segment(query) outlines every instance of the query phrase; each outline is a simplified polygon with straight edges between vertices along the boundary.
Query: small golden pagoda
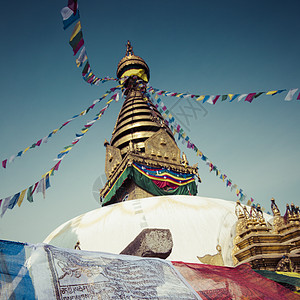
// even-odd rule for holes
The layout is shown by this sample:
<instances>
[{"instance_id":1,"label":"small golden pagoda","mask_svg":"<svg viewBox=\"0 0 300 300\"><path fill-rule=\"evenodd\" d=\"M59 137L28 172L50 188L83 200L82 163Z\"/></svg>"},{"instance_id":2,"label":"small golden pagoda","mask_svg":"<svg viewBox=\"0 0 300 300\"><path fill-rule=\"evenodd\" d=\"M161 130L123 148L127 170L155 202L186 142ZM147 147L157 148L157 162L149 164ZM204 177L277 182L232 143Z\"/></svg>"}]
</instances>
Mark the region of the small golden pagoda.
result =
<instances>
[{"instance_id":1,"label":"small golden pagoda","mask_svg":"<svg viewBox=\"0 0 300 300\"><path fill-rule=\"evenodd\" d=\"M249 210L238 201L236 205L236 213L238 220L236 227L236 236L234 240L233 258L235 265L246 263L250 263L252 268L260 270L291 272L296 272L300 273L300 210L292 202L290 207L287 203L285 215L282 217L273 197L271 200L271 207L273 214L273 218L269 223L265 221L262 210L258 204L257 208L253 205Z\"/></svg>"},{"instance_id":2,"label":"small golden pagoda","mask_svg":"<svg viewBox=\"0 0 300 300\"><path fill-rule=\"evenodd\" d=\"M197 189L195 182L195 175L198 175L197 166L189 166L185 153L180 156L180 151L176 143L172 132L157 109L152 103L146 92L146 85L150 78L149 67L141 57L135 55L131 45L128 40L126 54L120 61L117 70L117 76L124 89L125 100L117 119L110 143L106 139L104 144L106 148L105 171L107 181L100 193L100 201L102 206L123 201L160 195L172 195L176 194L191 195L196 195Z\"/></svg>"}]
</instances>

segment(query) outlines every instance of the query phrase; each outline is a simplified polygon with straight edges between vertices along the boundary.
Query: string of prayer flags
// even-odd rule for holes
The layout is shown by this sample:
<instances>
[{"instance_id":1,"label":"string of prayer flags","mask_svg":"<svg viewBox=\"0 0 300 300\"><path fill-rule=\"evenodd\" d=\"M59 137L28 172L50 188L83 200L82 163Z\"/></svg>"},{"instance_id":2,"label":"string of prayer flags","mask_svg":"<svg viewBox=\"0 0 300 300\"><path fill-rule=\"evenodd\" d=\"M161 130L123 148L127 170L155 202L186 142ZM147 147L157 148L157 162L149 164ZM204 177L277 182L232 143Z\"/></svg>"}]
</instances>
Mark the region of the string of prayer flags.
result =
<instances>
[{"instance_id":1,"label":"string of prayer flags","mask_svg":"<svg viewBox=\"0 0 300 300\"><path fill-rule=\"evenodd\" d=\"M45 192L50 186L50 184L49 173L46 173L46 175L42 177L39 181L27 188L19 192L12 196L10 196L0 200L0 207L2 202L3 203L1 209L1 218L6 213L7 209L12 209L17 205L20 207L26 195L26 199L31 203L33 202L33 194L36 193L42 192L45 199Z\"/></svg>"},{"instance_id":2,"label":"string of prayer flags","mask_svg":"<svg viewBox=\"0 0 300 300\"><path fill-rule=\"evenodd\" d=\"M82 72L82 76L84 80L88 83L92 85L98 85L105 82L113 80L116 81L119 79L107 77L101 78L97 77L92 71L90 66L84 41L79 11L77 1L73 0L68 0L68 5L61 10L61 14L63 19L63 28L65 29L69 28L72 24L76 22L69 40L69 43L73 50L73 56L79 54L75 60L77 68L81 68L85 62Z\"/></svg>"},{"instance_id":3,"label":"string of prayer flags","mask_svg":"<svg viewBox=\"0 0 300 300\"><path fill-rule=\"evenodd\" d=\"M72 121L77 118L85 115L92 109L93 109L96 104L101 101L105 98L111 93L121 89L122 85L117 85L119 86L114 87L107 91L99 98L93 101L93 102L89 107L78 114L75 115L70 119L63 123L60 127L56 129L51 131L48 135L34 143L30 146L26 147L25 149L18 152L17 154L13 155L8 159L4 159L2 162L2 167L5 168L7 167L7 163L12 163L16 157L20 157L30 149L34 149L37 145L39 147L40 145L48 142L48 139L52 137L52 136L63 128Z\"/></svg>"},{"instance_id":4,"label":"string of prayer flags","mask_svg":"<svg viewBox=\"0 0 300 300\"><path fill-rule=\"evenodd\" d=\"M183 93L171 92L154 88L150 86L146 89L152 93L160 96L164 96L182 98L192 98L198 101L206 102L215 105L220 98L222 102L229 100L229 102L233 102L236 98L238 102L244 99L244 101L251 103L255 99L259 97L264 94L269 96L273 96L283 92L287 91L287 89L273 90L266 92L262 91L258 92L253 92L246 94L232 94L232 93L220 95L199 95ZM286 101L292 101L293 97L298 90L298 88L294 89L290 89L287 94L285 98ZM300 101L300 92L296 99Z\"/></svg>"},{"instance_id":5,"label":"string of prayer flags","mask_svg":"<svg viewBox=\"0 0 300 300\"><path fill-rule=\"evenodd\" d=\"M238 198L243 202L247 197L247 195L243 193L242 189L238 188L237 184L233 183L231 179L218 168L214 163L210 161L206 155L205 156L201 150L191 141L190 137L186 134L181 126L176 122L174 117L169 111L164 103L161 98L154 96L155 100L157 104L155 104L156 107L162 115L165 121L170 128L174 135L178 133L178 140L181 140L181 142L196 153L196 155L200 157L202 161L204 161L209 168L209 172L215 172L216 176L224 182L226 187L230 187L232 192L234 189ZM150 89L150 92L154 93Z\"/></svg>"},{"instance_id":6,"label":"string of prayer flags","mask_svg":"<svg viewBox=\"0 0 300 300\"><path fill-rule=\"evenodd\" d=\"M100 111L93 120L87 122L81 130L80 133L76 133L74 138L70 145L66 146L62 151L60 151L54 161L58 161L56 165L51 169L50 174L51 175L53 175L54 171L57 171L61 162L64 158L72 149L78 142L88 131L95 123L98 119L99 120L109 106L111 102L115 99L116 99L118 92L117 92L108 100L105 107L100 110Z\"/></svg>"},{"instance_id":7,"label":"string of prayer flags","mask_svg":"<svg viewBox=\"0 0 300 300\"><path fill-rule=\"evenodd\" d=\"M60 165L62 160L66 156L60 156L61 153L67 154L74 146L84 135L91 127L96 121L100 119L109 106L112 101L117 98L118 91L107 102L105 107L100 110L100 111L92 121L87 122L83 129L81 130L81 134L77 134L71 145L66 146L64 150L61 151L58 155L58 162L44 175L42 177L39 181L27 188L21 192L19 192L14 195L0 200L0 207L2 203L2 211L0 216L2 217L8 209L13 209L17 203L20 208L26 193L27 200L31 203L33 202L33 195L39 193L43 193L45 199L45 193L46 189L50 187L50 181L49 176L51 175L53 176L55 171L58 171Z\"/></svg>"}]
</instances>

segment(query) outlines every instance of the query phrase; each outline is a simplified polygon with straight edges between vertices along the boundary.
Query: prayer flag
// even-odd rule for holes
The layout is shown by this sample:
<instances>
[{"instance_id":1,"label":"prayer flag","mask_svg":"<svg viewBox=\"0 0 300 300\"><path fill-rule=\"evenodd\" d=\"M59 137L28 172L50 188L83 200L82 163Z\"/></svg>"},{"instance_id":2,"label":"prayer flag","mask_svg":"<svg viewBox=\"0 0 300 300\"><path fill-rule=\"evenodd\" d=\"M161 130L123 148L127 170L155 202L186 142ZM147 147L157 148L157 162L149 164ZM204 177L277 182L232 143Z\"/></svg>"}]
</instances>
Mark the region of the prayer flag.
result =
<instances>
[{"instance_id":1,"label":"prayer flag","mask_svg":"<svg viewBox=\"0 0 300 300\"><path fill-rule=\"evenodd\" d=\"M80 40L75 48L73 48L73 52L74 54L72 55L76 55L77 53L84 44L84 41L82 37L81 40Z\"/></svg>"},{"instance_id":2,"label":"prayer flag","mask_svg":"<svg viewBox=\"0 0 300 300\"><path fill-rule=\"evenodd\" d=\"M222 101L225 101L227 99L228 95L222 95Z\"/></svg>"},{"instance_id":3,"label":"prayer flag","mask_svg":"<svg viewBox=\"0 0 300 300\"><path fill-rule=\"evenodd\" d=\"M24 189L21 193L17 203L19 207L20 207L25 195L27 189Z\"/></svg>"},{"instance_id":4,"label":"prayer flag","mask_svg":"<svg viewBox=\"0 0 300 300\"><path fill-rule=\"evenodd\" d=\"M81 67L82 65L87 59L86 51L85 46L84 46L81 51L77 59L76 58L76 63L77 67Z\"/></svg>"},{"instance_id":5,"label":"prayer flag","mask_svg":"<svg viewBox=\"0 0 300 300\"><path fill-rule=\"evenodd\" d=\"M204 103L209 99L209 95L204 95L203 102Z\"/></svg>"},{"instance_id":6,"label":"prayer flag","mask_svg":"<svg viewBox=\"0 0 300 300\"><path fill-rule=\"evenodd\" d=\"M75 14L76 10L77 12L78 6L77 0L68 0L68 6Z\"/></svg>"},{"instance_id":7,"label":"prayer flag","mask_svg":"<svg viewBox=\"0 0 300 300\"><path fill-rule=\"evenodd\" d=\"M23 152L23 153L27 152L30 148L31 147L27 147Z\"/></svg>"},{"instance_id":8,"label":"prayer flag","mask_svg":"<svg viewBox=\"0 0 300 300\"><path fill-rule=\"evenodd\" d=\"M13 209L14 207L17 203L20 196L20 192L16 194L15 194L11 199L8 206L9 209Z\"/></svg>"},{"instance_id":9,"label":"prayer flag","mask_svg":"<svg viewBox=\"0 0 300 300\"><path fill-rule=\"evenodd\" d=\"M298 100L300 100L300 94L299 92L297 99Z\"/></svg>"},{"instance_id":10,"label":"prayer flag","mask_svg":"<svg viewBox=\"0 0 300 300\"><path fill-rule=\"evenodd\" d=\"M281 90L276 91L274 94L271 95L273 96L280 93L284 91L286 91L286 89L283 89Z\"/></svg>"},{"instance_id":11,"label":"prayer flag","mask_svg":"<svg viewBox=\"0 0 300 300\"><path fill-rule=\"evenodd\" d=\"M221 95L217 95L213 101L212 101L214 105L216 103L220 96Z\"/></svg>"},{"instance_id":12,"label":"prayer flag","mask_svg":"<svg viewBox=\"0 0 300 300\"><path fill-rule=\"evenodd\" d=\"M74 28L70 38L70 41L72 41L77 35L81 30L81 23L82 22L78 21Z\"/></svg>"},{"instance_id":13,"label":"prayer flag","mask_svg":"<svg viewBox=\"0 0 300 300\"><path fill-rule=\"evenodd\" d=\"M44 179L42 178L38 183L36 190L36 193L39 193L43 191L43 183Z\"/></svg>"},{"instance_id":14,"label":"prayer flag","mask_svg":"<svg viewBox=\"0 0 300 300\"><path fill-rule=\"evenodd\" d=\"M47 136L42 139L42 143L47 143L48 141L48 137Z\"/></svg>"},{"instance_id":15,"label":"prayer flag","mask_svg":"<svg viewBox=\"0 0 300 300\"><path fill-rule=\"evenodd\" d=\"M36 190L37 187L39 182L36 182L34 185L34 187L31 193L33 195Z\"/></svg>"},{"instance_id":16,"label":"prayer flag","mask_svg":"<svg viewBox=\"0 0 300 300\"><path fill-rule=\"evenodd\" d=\"M258 93L255 95L254 94L254 98L257 98L266 92L260 92Z\"/></svg>"},{"instance_id":17,"label":"prayer flag","mask_svg":"<svg viewBox=\"0 0 300 300\"><path fill-rule=\"evenodd\" d=\"M42 142L42 139L41 139L35 144L38 146L40 146Z\"/></svg>"},{"instance_id":18,"label":"prayer flag","mask_svg":"<svg viewBox=\"0 0 300 300\"><path fill-rule=\"evenodd\" d=\"M171 262L194 289L202 299L278 299L282 300L293 299L299 299L299 296L296 295L288 289L272 280L269 280L258 274L251 269L251 265L248 263L242 264L234 268L204 264L177 262Z\"/></svg>"},{"instance_id":19,"label":"prayer flag","mask_svg":"<svg viewBox=\"0 0 300 300\"><path fill-rule=\"evenodd\" d=\"M32 193L33 186L30 186L27 191L27 200L32 203L33 202L33 198Z\"/></svg>"},{"instance_id":20,"label":"prayer flag","mask_svg":"<svg viewBox=\"0 0 300 300\"><path fill-rule=\"evenodd\" d=\"M61 162L60 160L54 167L54 171L55 169L57 171L59 168L59 166ZM68 153L67 151L66 153Z\"/></svg>"},{"instance_id":21,"label":"prayer flag","mask_svg":"<svg viewBox=\"0 0 300 300\"><path fill-rule=\"evenodd\" d=\"M2 218L5 213L9 205L11 198L11 196L10 196L6 198L5 198L2 205L2 211L1 216Z\"/></svg>"},{"instance_id":22,"label":"prayer flag","mask_svg":"<svg viewBox=\"0 0 300 300\"><path fill-rule=\"evenodd\" d=\"M250 104L253 100L253 97L257 94L255 93L252 93L248 94L245 100L246 101L250 102Z\"/></svg>"},{"instance_id":23,"label":"prayer flag","mask_svg":"<svg viewBox=\"0 0 300 300\"><path fill-rule=\"evenodd\" d=\"M7 160L8 159L6 159L2 161L2 167L5 168L6 168Z\"/></svg>"},{"instance_id":24,"label":"prayer flag","mask_svg":"<svg viewBox=\"0 0 300 300\"><path fill-rule=\"evenodd\" d=\"M286 101L290 101L292 100L294 95L298 90L298 88L294 89L290 89L286 96L284 100Z\"/></svg>"},{"instance_id":25,"label":"prayer flag","mask_svg":"<svg viewBox=\"0 0 300 300\"><path fill-rule=\"evenodd\" d=\"M13 162L16 156L17 155L12 155L9 159L9 163Z\"/></svg>"},{"instance_id":26,"label":"prayer flag","mask_svg":"<svg viewBox=\"0 0 300 300\"><path fill-rule=\"evenodd\" d=\"M210 95L207 101L207 103L214 104L212 100L213 100L214 97L215 99L215 95L211 95L211 97ZM203 100L203 102L204 102L204 101Z\"/></svg>"},{"instance_id":27,"label":"prayer flag","mask_svg":"<svg viewBox=\"0 0 300 300\"><path fill-rule=\"evenodd\" d=\"M20 157L22 155L23 151L20 151L17 155L17 157Z\"/></svg>"},{"instance_id":28,"label":"prayer flag","mask_svg":"<svg viewBox=\"0 0 300 300\"><path fill-rule=\"evenodd\" d=\"M203 95L199 96L196 100L196 101L200 101L204 99L205 97L205 95Z\"/></svg>"},{"instance_id":29,"label":"prayer flag","mask_svg":"<svg viewBox=\"0 0 300 300\"><path fill-rule=\"evenodd\" d=\"M247 96L247 94L243 94L238 97L238 102L242 100L243 98Z\"/></svg>"},{"instance_id":30,"label":"prayer flag","mask_svg":"<svg viewBox=\"0 0 300 300\"><path fill-rule=\"evenodd\" d=\"M75 15L74 13L69 7L65 7L61 10L61 14L63 18L63 28L66 29L76 21L80 18L79 11L80 10L76 10L76 11Z\"/></svg>"},{"instance_id":31,"label":"prayer flag","mask_svg":"<svg viewBox=\"0 0 300 300\"><path fill-rule=\"evenodd\" d=\"M87 60L82 72L83 77L84 76L88 73L90 68L89 61Z\"/></svg>"},{"instance_id":32,"label":"prayer flag","mask_svg":"<svg viewBox=\"0 0 300 300\"><path fill-rule=\"evenodd\" d=\"M45 183L46 190L47 189L51 186L50 185L49 172L46 176Z\"/></svg>"},{"instance_id":33,"label":"prayer flag","mask_svg":"<svg viewBox=\"0 0 300 300\"><path fill-rule=\"evenodd\" d=\"M234 94L236 95L232 95L232 97L230 101L231 102L235 100L240 94Z\"/></svg>"}]
</instances>

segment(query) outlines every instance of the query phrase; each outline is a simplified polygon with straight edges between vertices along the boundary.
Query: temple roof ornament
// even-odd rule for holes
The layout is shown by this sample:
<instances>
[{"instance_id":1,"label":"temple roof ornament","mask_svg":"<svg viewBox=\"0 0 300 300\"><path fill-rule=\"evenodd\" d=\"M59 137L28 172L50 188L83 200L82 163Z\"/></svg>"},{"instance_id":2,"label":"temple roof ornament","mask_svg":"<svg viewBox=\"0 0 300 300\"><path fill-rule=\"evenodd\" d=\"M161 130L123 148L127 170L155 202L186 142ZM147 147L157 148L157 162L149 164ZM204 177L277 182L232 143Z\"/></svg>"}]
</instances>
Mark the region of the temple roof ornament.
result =
<instances>
[{"instance_id":1,"label":"temple roof ornament","mask_svg":"<svg viewBox=\"0 0 300 300\"><path fill-rule=\"evenodd\" d=\"M117 76L119 79L126 76L136 75L142 79L146 82L148 82L150 78L150 73L149 68L145 61L140 57L135 55L133 51L133 48L130 42L131 41L128 41L126 47L126 53L125 55L120 61L117 68Z\"/></svg>"}]
</instances>

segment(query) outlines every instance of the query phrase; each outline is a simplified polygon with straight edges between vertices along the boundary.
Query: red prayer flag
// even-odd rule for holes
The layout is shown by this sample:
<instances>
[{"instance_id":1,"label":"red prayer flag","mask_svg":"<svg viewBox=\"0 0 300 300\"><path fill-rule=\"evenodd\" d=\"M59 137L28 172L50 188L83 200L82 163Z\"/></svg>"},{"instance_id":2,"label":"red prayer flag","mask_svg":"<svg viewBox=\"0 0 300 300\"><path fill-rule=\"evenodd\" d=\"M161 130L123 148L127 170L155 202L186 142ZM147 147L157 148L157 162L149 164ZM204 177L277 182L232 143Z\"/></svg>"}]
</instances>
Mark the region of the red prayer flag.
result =
<instances>
[{"instance_id":1,"label":"red prayer flag","mask_svg":"<svg viewBox=\"0 0 300 300\"><path fill-rule=\"evenodd\" d=\"M31 196L32 196L36 189L39 182L36 182L32 191L30 195Z\"/></svg>"},{"instance_id":2,"label":"red prayer flag","mask_svg":"<svg viewBox=\"0 0 300 300\"><path fill-rule=\"evenodd\" d=\"M258 274L252 270L250 264L242 264L234 268L232 267L225 267L202 264L178 262L172 262L173 265L204 300L213 299L270 299L274 300L295 299L299 299L299 296L277 283Z\"/></svg>"},{"instance_id":3,"label":"red prayer flag","mask_svg":"<svg viewBox=\"0 0 300 300\"><path fill-rule=\"evenodd\" d=\"M38 146L40 146L42 142L42 139L41 139L35 144Z\"/></svg>"},{"instance_id":4,"label":"red prayer flag","mask_svg":"<svg viewBox=\"0 0 300 300\"><path fill-rule=\"evenodd\" d=\"M84 42L83 38L82 38L74 49L73 48L74 56L75 56L80 49L84 44Z\"/></svg>"},{"instance_id":5,"label":"red prayer flag","mask_svg":"<svg viewBox=\"0 0 300 300\"><path fill-rule=\"evenodd\" d=\"M213 101L212 99L213 104L215 104L219 98L220 96L221 95L217 95Z\"/></svg>"},{"instance_id":6,"label":"red prayer flag","mask_svg":"<svg viewBox=\"0 0 300 300\"><path fill-rule=\"evenodd\" d=\"M297 100L300 100L300 92L297 98Z\"/></svg>"},{"instance_id":7,"label":"red prayer flag","mask_svg":"<svg viewBox=\"0 0 300 300\"><path fill-rule=\"evenodd\" d=\"M74 16L75 15L78 8L77 0L68 0L68 7L74 12Z\"/></svg>"},{"instance_id":8,"label":"red prayer flag","mask_svg":"<svg viewBox=\"0 0 300 300\"><path fill-rule=\"evenodd\" d=\"M8 159L6 159L2 161L2 167L5 168L6 168L7 160Z\"/></svg>"},{"instance_id":9,"label":"red prayer flag","mask_svg":"<svg viewBox=\"0 0 300 300\"><path fill-rule=\"evenodd\" d=\"M56 170L57 171L61 162L61 160L54 166L54 170Z\"/></svg>"},{"instance_id":10,"label":"red prayer flag","mask_svg":"<svg viewBox=\"0 0 300 300\"><path fill-rule=\"evenodd\" d=\"M249 93L246 98L245 101L247 101L251 103L253 101L254 97L256 94L257 93Z\"/></svg>"}]
</instances>

